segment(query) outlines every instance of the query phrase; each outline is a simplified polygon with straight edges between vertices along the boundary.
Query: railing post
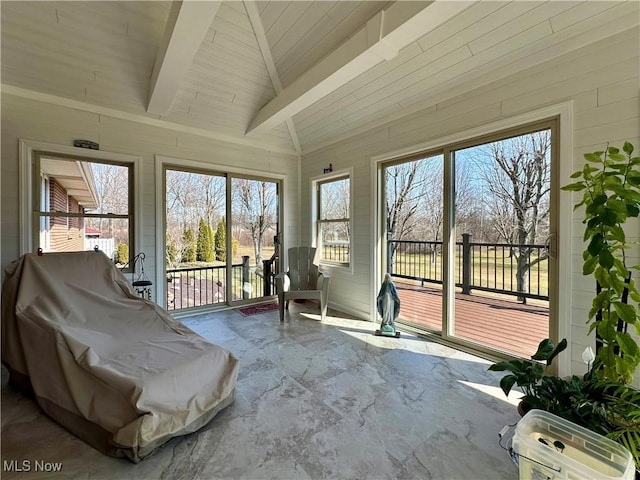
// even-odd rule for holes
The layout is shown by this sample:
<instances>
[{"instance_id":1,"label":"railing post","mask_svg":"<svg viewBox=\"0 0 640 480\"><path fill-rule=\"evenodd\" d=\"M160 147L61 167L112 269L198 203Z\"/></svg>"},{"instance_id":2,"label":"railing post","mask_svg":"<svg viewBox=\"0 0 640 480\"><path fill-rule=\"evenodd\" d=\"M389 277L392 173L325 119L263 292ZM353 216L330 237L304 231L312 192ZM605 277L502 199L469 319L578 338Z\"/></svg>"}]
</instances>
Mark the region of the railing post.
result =
<instances>
[{"instance_id":1,"label":"railing post","mask_svg":"<svg viewBox=\"0 0 640 480\"><path fill-rule=\"evenodd\" d=\"M463 239L462 264L462 270L463 275L462 282L462 293L467 294L471 294L471 269L472 265L471 252L471 243L473 236L467 233L462 234Z\"/></svg>"},{"instance_id":2,"label":"railing post","mask_svg":"<svg viewBox=\"0 0 640 480\"><path fill-rule=\"evenodd\" d=\"M263 260L263 273L264 277L263 290L263 296L267 297L271 295L271 284L272 266L273 260L269 259L265 259L267 260Z\"/></svg>"},{"instance_id":3,"label":"railing post","mask_svg":"<svg viewBox=\"0 0 640 480\"><path fill-rule=\"evenodd\" d=\"M387 235L387 273L389 273L393 276L393 256L391 235L389 232Z\"/></svg>"},{"instance_id":4,"label":"railing post","mask_svg":"<svg viewBox=\"0 0 640 480\"><path fill-rule=\"evenodd\" d=\"M249 273L249 257L249 255L242 256L242 299L249 299L251 291L251 285Z\"/></svg>"}]
</instances>

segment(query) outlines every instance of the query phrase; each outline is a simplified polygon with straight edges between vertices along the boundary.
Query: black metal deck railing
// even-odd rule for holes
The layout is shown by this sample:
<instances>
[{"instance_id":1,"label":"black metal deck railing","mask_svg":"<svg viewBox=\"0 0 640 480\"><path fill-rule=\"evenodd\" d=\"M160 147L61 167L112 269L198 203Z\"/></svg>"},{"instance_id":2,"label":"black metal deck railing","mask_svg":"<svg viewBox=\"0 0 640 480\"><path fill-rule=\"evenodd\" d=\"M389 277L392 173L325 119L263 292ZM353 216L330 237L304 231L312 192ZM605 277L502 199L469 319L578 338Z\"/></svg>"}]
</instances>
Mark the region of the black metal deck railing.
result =
<instances>
[{"instance_id":1,"label":"black metal deck railing","mask_svg":"<svg viewBox=\"0 0 640 480\"><path fill-rule=\"evenodd\" d=\"M322 260L324 261L340 263L349 263L350 259L349 244L342 242L325 242L322 246Z\"/></svg>"},{"instance_id":2,"label":"black metal deck railing","mask_svg":"<svg viewBox=\"0 0 640 480\"><path fill-rule=\"evenodd\" d=\"M520 245L500 243L486 243L472 242L471 235L465 234L462 242L456 242L455 265L455 283L462 291L469 294L474 290L484 291L514 296L523 301L527 298L549 300L547 246L534 244ZM207 266L167 270L167 305L169 310L174 310L239 300L258 298L275 293L273 278L275 272L273 260L264 260L262 270L249 265L249 257L245 256L242 263L232 265L231 288L226 287L226 266ZM428 241L388 240L388 270L394 277L415 280L425 283L442 284L442 242ZM348 261L349 255L348 247L344 245L324 245L323 255L334 261ZM518 268L518 256L524 260ZM528 265L524 269L522 263Z\"/></svg>"},{"instance_id":3,"label":"black metal deck railing","mask_svg":"<svg viewBox=\"0 0 640 480\"><path fill-rule=\"evenodd\" d=\"M208 266L173 269L167 270L167 310L174 310L215 304L244 299L251 299L270 295L274 290L270 264L265 266L260 270L249 264L249 257L243 257L242 264L232 264L231 289L226 286L226 266ZM265 278L269 279L266 283Z\"/></svg>"},{"instance_id":4,"label":"black metal deck railing","mask_svg":"<svg viewBox=\"0 0 640 480\"><path fill-rule=\"evenodd\" d=\"M528 298L548 300L549 296L548 283L548 246L531 244L519 245L500 243L484 243L472 242L470 235L465 234L463 242L456 242L455 265L456 286L461 287L463 292L470 294L473 289L515 296L522 300ZM423 283L442 284L442 242L388 240L388 270L394 277L417 280ZM517 257L521 258L519 267Z\"/></svg>"}]
</instances>

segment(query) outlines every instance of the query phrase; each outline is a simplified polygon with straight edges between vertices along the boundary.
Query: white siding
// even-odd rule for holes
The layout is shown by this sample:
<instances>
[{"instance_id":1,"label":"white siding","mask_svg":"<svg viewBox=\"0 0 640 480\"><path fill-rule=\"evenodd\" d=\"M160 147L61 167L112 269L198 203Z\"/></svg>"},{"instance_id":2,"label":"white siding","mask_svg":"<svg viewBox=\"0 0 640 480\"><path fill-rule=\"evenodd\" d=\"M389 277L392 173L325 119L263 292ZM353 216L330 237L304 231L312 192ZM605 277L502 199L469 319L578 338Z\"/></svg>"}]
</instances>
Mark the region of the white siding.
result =
<instances>
[{"instance_id":1,"label":"white siding","mask_svg":"<svg viewBox=\"0 0 640 480\"><path fill-rule=\"evenodd\" d=\"M1 254L2 272L8 264L19 256L19 173L18 142L22 139L71 146L74 139L85 139L99 142L101 150L143 157L142 172L142 249L146 252L149 278L155 278L155 264L158 253L155 244L156 210L161 208L161 200L155 196L155 154L207 163L222 169L226 166L234 169L245 168L279 176L286 175L284 188L285 228L285 242L295 246L298 242L298 157L240 145L227 143L212 139L95 114L9 95L3 94L1 99L2 129L1 213L2 247Z\"/></svg>"},{"instance_id":2,"label":"white siding","mask_svg":"<svg viewBox=\"0 0 640 480\"><path fill-rule=\"evenodd\" d=\"M374 254L371 238L374 234L372 223L372 157L433 140L480 125L569 100L574 102L574 119L573 123L574 157L563 161L572 161L571 171L577 170L583 163L582 153L602 148L607 141L617 145L628 139L640 150L639 34L638 29L632 29L448 100L350 139L303 156L302 163L302 186L307 186L310 178L319 174L331 162L336 170L354 167L355 210L352 215L354 236L354 263L353 274L338 270L332 272L330 304L369 319L373 316L372 293L378 284L371 276L371 264ZM579 211L572 220L572 271L571 318L560 318L560 322L570 322L572 372L581 373L585 367L579 355L588 343L585 322L594 289L593 280L581 275L582 228ZM303 189L302 199L301 234L303 242L311 242L311 220L309 192ZM640 222L630 222L626 231L630 239L640 240ZM627 256L633 262L638 263L640 256L637 248Z\"/></svg>"}]
</instances>

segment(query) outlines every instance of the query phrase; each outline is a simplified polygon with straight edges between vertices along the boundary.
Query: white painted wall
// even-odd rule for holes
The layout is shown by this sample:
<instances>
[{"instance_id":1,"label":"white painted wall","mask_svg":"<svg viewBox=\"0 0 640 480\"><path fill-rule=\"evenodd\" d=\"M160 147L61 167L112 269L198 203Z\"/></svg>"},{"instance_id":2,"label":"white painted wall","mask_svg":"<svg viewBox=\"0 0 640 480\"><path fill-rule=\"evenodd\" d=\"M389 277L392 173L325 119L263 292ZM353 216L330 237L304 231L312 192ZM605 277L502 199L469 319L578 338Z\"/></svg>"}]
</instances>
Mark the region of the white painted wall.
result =
<instances>
[{"instance_id":1,"label":"white painted wall","mask_svg":"<svg viewBox=\"0 0 640 480\"><path fill-rule=\"evenodd\" d=\"M297 245L299 226L298 175L299 162L297 156L263 150L253 147L227 143L213 139L138 123L11 95L3 94L1 98L2 131L1 210L2 249L0 254L2 273L8 264L20 255L19 229L19 140L23 139L67 146L73 145L73 139L85 139L98 142L102 151L138 156L143 158L141 171L142 205L141 209L142 221L141 244L146 256L145 269L150 277L155 279L156 259L164 255L156 250L156 209L161 208L161 199L155 196L155 156L160 155L199 162L200 165L210 165L218 171L248 169L262 172L266 176L284 177L285 241L289 244Z\"/></svg>"},{"instance_id":2,"label":"white painted wall","mask_svg":"<svg viewBox=\"0 0 640 480\"><path fill-rule=\"evenodd\" d=\"M561 158L561 162L571 162L570 172L582 167L582 153L603 149L607 141L620 146L624 140L631 141L640 151L640 93L639 89L640 53L639 30L634 28L475 90L329 147L303 155L301 172L302 200L301 231L302 241L310 242L312 237L312 222L310 210L310 179L321 174L324 167L332 162L335 170L353 167L355 210L352 215L354 236L354 267L352 272L329 269L332 275L330 304L364 318L371 318L373 313L372 296L377 284L371 269L374 253L371 238L375 231L372 224L372 171L375 157L414 145L437 140L482 125L563 102L573 101L573 158ZM571 220L571 285L571 299L570 318L562 318L571 341L570 368L573 373L582 373L585 369L580 353L589 342L585 324L594 289L593 281L581 274L582 231L581 217L578 211ZM629 238L640 241L640 222L631 222L626 229ZM632 263L640 263L639 248L627 256Z\"/></svg>"}]
</instances>

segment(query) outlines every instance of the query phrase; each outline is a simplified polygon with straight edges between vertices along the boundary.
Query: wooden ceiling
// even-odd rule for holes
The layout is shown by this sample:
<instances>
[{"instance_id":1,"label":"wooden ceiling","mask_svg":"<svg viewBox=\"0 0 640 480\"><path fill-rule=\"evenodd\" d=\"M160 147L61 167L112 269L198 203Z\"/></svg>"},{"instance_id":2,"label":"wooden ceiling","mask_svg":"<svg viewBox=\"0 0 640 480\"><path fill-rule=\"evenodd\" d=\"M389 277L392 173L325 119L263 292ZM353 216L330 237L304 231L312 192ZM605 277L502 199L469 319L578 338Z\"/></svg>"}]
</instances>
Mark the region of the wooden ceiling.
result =
<instances>
[{"instance_id":1,"label":"wooden ceiling","mask_svg":"<svg viewBox=\"0 0 640 480\"><path fill-rule=\"evenodd\" d=\"M489 83L627 29L638 28L640 2L634 1L458 1L454 2L300 1L240 1L206 2L187 0L180 2L133 1L1 2L1 38L2 86L3 92L173 128L276 151L304 154L439 103Z\"/></svg>"}]
</instances>

